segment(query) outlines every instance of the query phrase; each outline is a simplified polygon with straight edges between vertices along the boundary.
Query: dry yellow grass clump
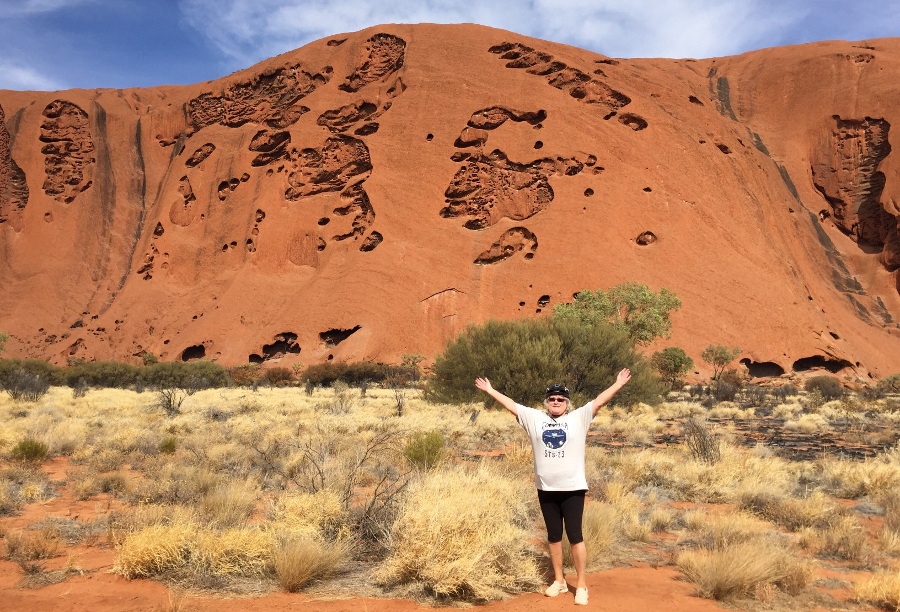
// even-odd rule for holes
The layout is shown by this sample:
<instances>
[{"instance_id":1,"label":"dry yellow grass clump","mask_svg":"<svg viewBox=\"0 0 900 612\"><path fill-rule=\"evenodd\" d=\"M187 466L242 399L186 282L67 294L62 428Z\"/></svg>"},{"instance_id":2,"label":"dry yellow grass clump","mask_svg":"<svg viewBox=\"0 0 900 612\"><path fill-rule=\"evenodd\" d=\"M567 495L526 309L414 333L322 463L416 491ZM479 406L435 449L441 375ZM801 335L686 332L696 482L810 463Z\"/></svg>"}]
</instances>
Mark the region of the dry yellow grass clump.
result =
<instances>
[{"instance_id":1,"label":"dry yellow grass clump","mask_svg":"<svg viewBox=\"0 0 900 612\"><path fill-rule=\"evenodd\" d=\"M308 535L282 537L278 540L274 553L274 568L279 584L285 591L296 592L312 581L329 577L337 572L352 557L352 544L346 540L341 540L326 542L319 538Z\"/></svg>"},{"instance_id":2,"label":"dry yellow grass clump","mask_svg":"<svg viewBox=\"0 0 900 612\"><path fill-rule=\"evenodd\" d=\"M482 463L475 468L438 469L427 474L412 485L392 530L391 553L378 570L377 577L382 584L404 585L427 595L479 602L498 599L510 594L534 588L541 583L536 552L529 542L535 535L532 524L535 494L525 482L508 479L488 464Z\"/></svg>"},{"instance_id":3,"label":"dry yellow grass clump","mask_svg":"<svg viewBox=\"0 0 900 612\"><path fill-rule=\"evenodd\" d=\"M900 572L882 572L856 585L856 597L858 601L871 604L895 611L900 611Z\"/></svg>"},{"instance_id":4,"label":"dry yellow grass clump","mask_svg":"<svg viewBox=\"0 0 900 612\"><path fill-rule=\"evenodd\" d=\"M587 556L586 563L589 572L601 561L606 558L620 538L622 528L615 509L607 503L589 502L585 505L582 524L582 530ZM563 545L563 561L566 566L573 568L574 564L567 535L564 534Z\"/></svg>"},{"instance_id":5,"label":"dry yellow grass clump","mask_svg":"<svg viewBox=\"0 0 900 612\"><path fill-rule=\"evenodd\" d=\"M713 550L684 551L677 558L676 564L690 581L696 585L698 593L701 597L721 600L750 595L759 585L772 584L782 587L788 594L796 595L811 582L814 572L813 565L808 561L798 559L787 549L778 544L764 540L758 540L728 544Z\"/></svg>"}]
</instances>

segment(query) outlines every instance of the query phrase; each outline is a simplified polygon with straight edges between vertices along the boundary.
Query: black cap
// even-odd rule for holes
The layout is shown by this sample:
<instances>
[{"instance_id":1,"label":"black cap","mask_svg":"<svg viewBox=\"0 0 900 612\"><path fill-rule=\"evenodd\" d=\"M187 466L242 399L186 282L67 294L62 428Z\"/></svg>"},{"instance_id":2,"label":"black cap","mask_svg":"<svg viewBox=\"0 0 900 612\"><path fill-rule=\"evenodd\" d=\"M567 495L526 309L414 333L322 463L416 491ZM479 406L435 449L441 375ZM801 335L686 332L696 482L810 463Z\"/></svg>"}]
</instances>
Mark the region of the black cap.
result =
<instances>
[{"instance_id":1,"label":"black cap","mask_svg":"<svg viewBox=\"0 0 900 612\"><path fill-rule=\"evenodd\" d=\"M565 385L559 384L555 384L550 386L546 390L545 397L548 397L552 395L561 395L569 399L570 395L569 389Z\"/></svg>"}]
</instances>

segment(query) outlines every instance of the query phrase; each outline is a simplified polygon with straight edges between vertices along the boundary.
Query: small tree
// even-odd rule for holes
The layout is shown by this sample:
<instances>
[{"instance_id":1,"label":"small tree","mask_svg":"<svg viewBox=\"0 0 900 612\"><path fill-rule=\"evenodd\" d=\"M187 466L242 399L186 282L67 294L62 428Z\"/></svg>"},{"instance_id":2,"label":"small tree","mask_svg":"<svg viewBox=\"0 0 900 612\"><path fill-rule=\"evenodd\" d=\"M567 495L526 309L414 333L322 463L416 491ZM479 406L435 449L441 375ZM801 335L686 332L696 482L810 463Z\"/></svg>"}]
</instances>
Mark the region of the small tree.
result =
<instances>
[{"instance_id":1,"label":"small tree","mask_svg":"<svg viewBox=\"0 0 900 612\"><path fill-rule=\"evenodd\" d=\"M5 347L5 343L9 340L9 335L2 331L0 331L0 353L4 352Z\"/></svg>"},{"instance_id":2,"label":"small tree","mask_svg":"<svg viewBox=\"0 0 900 612\"><path fill-rule=\"evenodd\" d=\"M637 344L648 344L658 337L669 337L671 328L670 315L681 306L681 300L673 293L662 287L658 293L652 291L646 285L635 282L627 282L615 286L606 291L601 290L593 291L587 290L577 293L572 304L558 304L553 311L553 319L574 319L587 326L592 326L599 322L608 323L626 330L632 341Z\"/></svg>"},{"instance_id":3,"label":"small tree","mask_svg":"<svg viewBox=\"0 0 900 612\"><path fill-rule=\"evenodd\" d=\"M154 353L147 351L149 352L144 352L141 356L143 366L149 366L158 363L158 358Z\"/></svg>"},{"instance_id":4,"label":"small tree","mask_svg":"<svg viewBox=\"0 0 900 612\"><path fill-rule=\"evenodd\" d=\"M708 364L712 366L714 371L712 379L717 380L726 367L741 353L740 349L736 347L732 348L719 344L715 345L711 344L701 353L701 358Z\"/></svg>"},{"instance_id":5,"label":"small tree","mask_svg":"<svg viewBox=\"0 0 900 612\"><path fill-rule=\"evenodd\" d=\"M694 366L693 360L687 355L683 349L676 347L668 347L660 351L655 352L651 358L651 363L655 369L659 372L662 379L668 386L670 390L676 389L682 381L682 377L690 371Z\"/></svg>"},{"instance_id":6,"label":"small tree","mask_svg":"<svg viewBox=\"0 0 900 612\"><path fill-rule=\"evenodd\" d=\"M401 367L407 370L411 381L418 381L421 375L420 363L426 359L425 355L415 353L401 355Z\"/></svg>"}]
</instances>

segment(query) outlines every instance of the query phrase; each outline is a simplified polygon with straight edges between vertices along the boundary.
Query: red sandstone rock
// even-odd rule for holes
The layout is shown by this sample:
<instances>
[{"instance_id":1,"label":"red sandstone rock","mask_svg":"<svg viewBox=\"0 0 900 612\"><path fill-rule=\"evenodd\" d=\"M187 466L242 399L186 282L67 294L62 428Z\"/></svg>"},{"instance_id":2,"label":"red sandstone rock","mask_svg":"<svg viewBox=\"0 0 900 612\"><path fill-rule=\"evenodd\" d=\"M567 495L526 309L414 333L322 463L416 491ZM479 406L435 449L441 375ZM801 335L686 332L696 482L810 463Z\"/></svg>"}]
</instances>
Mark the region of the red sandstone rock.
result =
<instances>
[{"instance_id":1,"label":"red sandstone rock","mask_svg":"<svg viewBox=\"0 0 900 612\"><path fill-rule=\"evenodd\" d=\"M395 361L406 352L433 354L468 322L537 315L585 288L605 288L629 279L672 290L683 300L670 341L695 357L711 342L740 346L751 371L773 373L822 365L845 374L882 376L900 371L900 233L900 162L890 146L890 126L900 121L900 39L817 43L707 60L613 60L587 51L478 26L389 25L314 43L213 82L181 87L51 92L0 91L0 328L12 334L7 355L45 358L132 359L148 350L166 359L209 357L228 365L283 356L282 363L369 359Z\"/></svg>"}]
</instances>

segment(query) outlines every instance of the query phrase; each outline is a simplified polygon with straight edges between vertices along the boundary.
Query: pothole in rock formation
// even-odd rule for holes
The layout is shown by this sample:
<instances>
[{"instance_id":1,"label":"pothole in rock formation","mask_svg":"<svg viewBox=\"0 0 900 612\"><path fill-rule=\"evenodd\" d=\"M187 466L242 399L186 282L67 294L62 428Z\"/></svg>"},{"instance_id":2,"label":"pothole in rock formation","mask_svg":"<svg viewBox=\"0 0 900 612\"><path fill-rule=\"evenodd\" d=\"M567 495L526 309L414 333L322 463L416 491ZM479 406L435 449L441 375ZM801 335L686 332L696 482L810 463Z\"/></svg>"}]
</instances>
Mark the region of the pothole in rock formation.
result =
<instances>
[{"instance_id":1,"label":"pothole in rock formation","mask_svg":"<svg viewBox=\"0 0 900 612\"><path fill-rule=\"evenodd\" d=\"M474 260L475 265L485 265L496 264L523 250L525 259L533 258L538 246L537 237L525 227L515 227L508 230L494 243Z\"/></svg>"},{"instance_id":2,"label":"pothole in rock formation","mask_svg":"<svg viewBox=\"0 0 900 612\"><path fill-rule=\"evenodd\" d=\"M181 361L187 362L202 359L206 356L206 349L202 344L187 347L182 352L180 356Z\"/></svg>"},{"instance_id":3,"label":"pothole in rock formation","mask_svg":"<svg viewBox=\"0 0 900 612\"><path fill-rule=\"evenodd\" d=\"M297 342L297 335L292 332L284 332L274 336L272 342L262 346L262 354L250 354L247 360L251 363L262 363L271 359L280 358L288 354L300 354L301 348Z\"/></svg>"},{"instance_id":4,"label":"pothole in rock formation","mask_svg":"<svg viewBox=\"0 0 900 612\"><path fill-rule=\"evenodd\" d=\"M358 331L361 327L359 324L354 327L349 329L332 329L319 333L319 337L326 347L332 347L336 346Z\"/></svg>"},{"instance_id":5,"label":"pothole in rock formation","mask_svg":"<svg viewBox=\"0 0 900 612\"><path fill-rule=\"evenodd\" d=\"M836 358L832 359L818 355L799 359L794 362L791 369L795 372L802 372L817 369L824 369L834 374L838 373L846 368L853 367L850 361Z\"/></svg>"},{"instance_id":6,"label":"pothole in rock formation","mask_svg":"<svg viewBox=\"0 0 900 612\"><path fill-rule=\"evenodd\" d=\"M649 245L657 241L657 237L653 232L649 231L645 231L638 236L635 240L638 245L645 246Z\"/></svg>"},{"instance_id":7,"label":"pothole in rock formation","mask_svg":"<svg viewBox=\"0 0 900 612\"><path fill-rule=\"evenodd\" d=\"M755 362L747 358L743 358L739 362L746 367L750 376L754 378L773 378L782 376L785 372L784 368L777 363L769 361L759 362Z\"/></svg>"}]
</instances>

